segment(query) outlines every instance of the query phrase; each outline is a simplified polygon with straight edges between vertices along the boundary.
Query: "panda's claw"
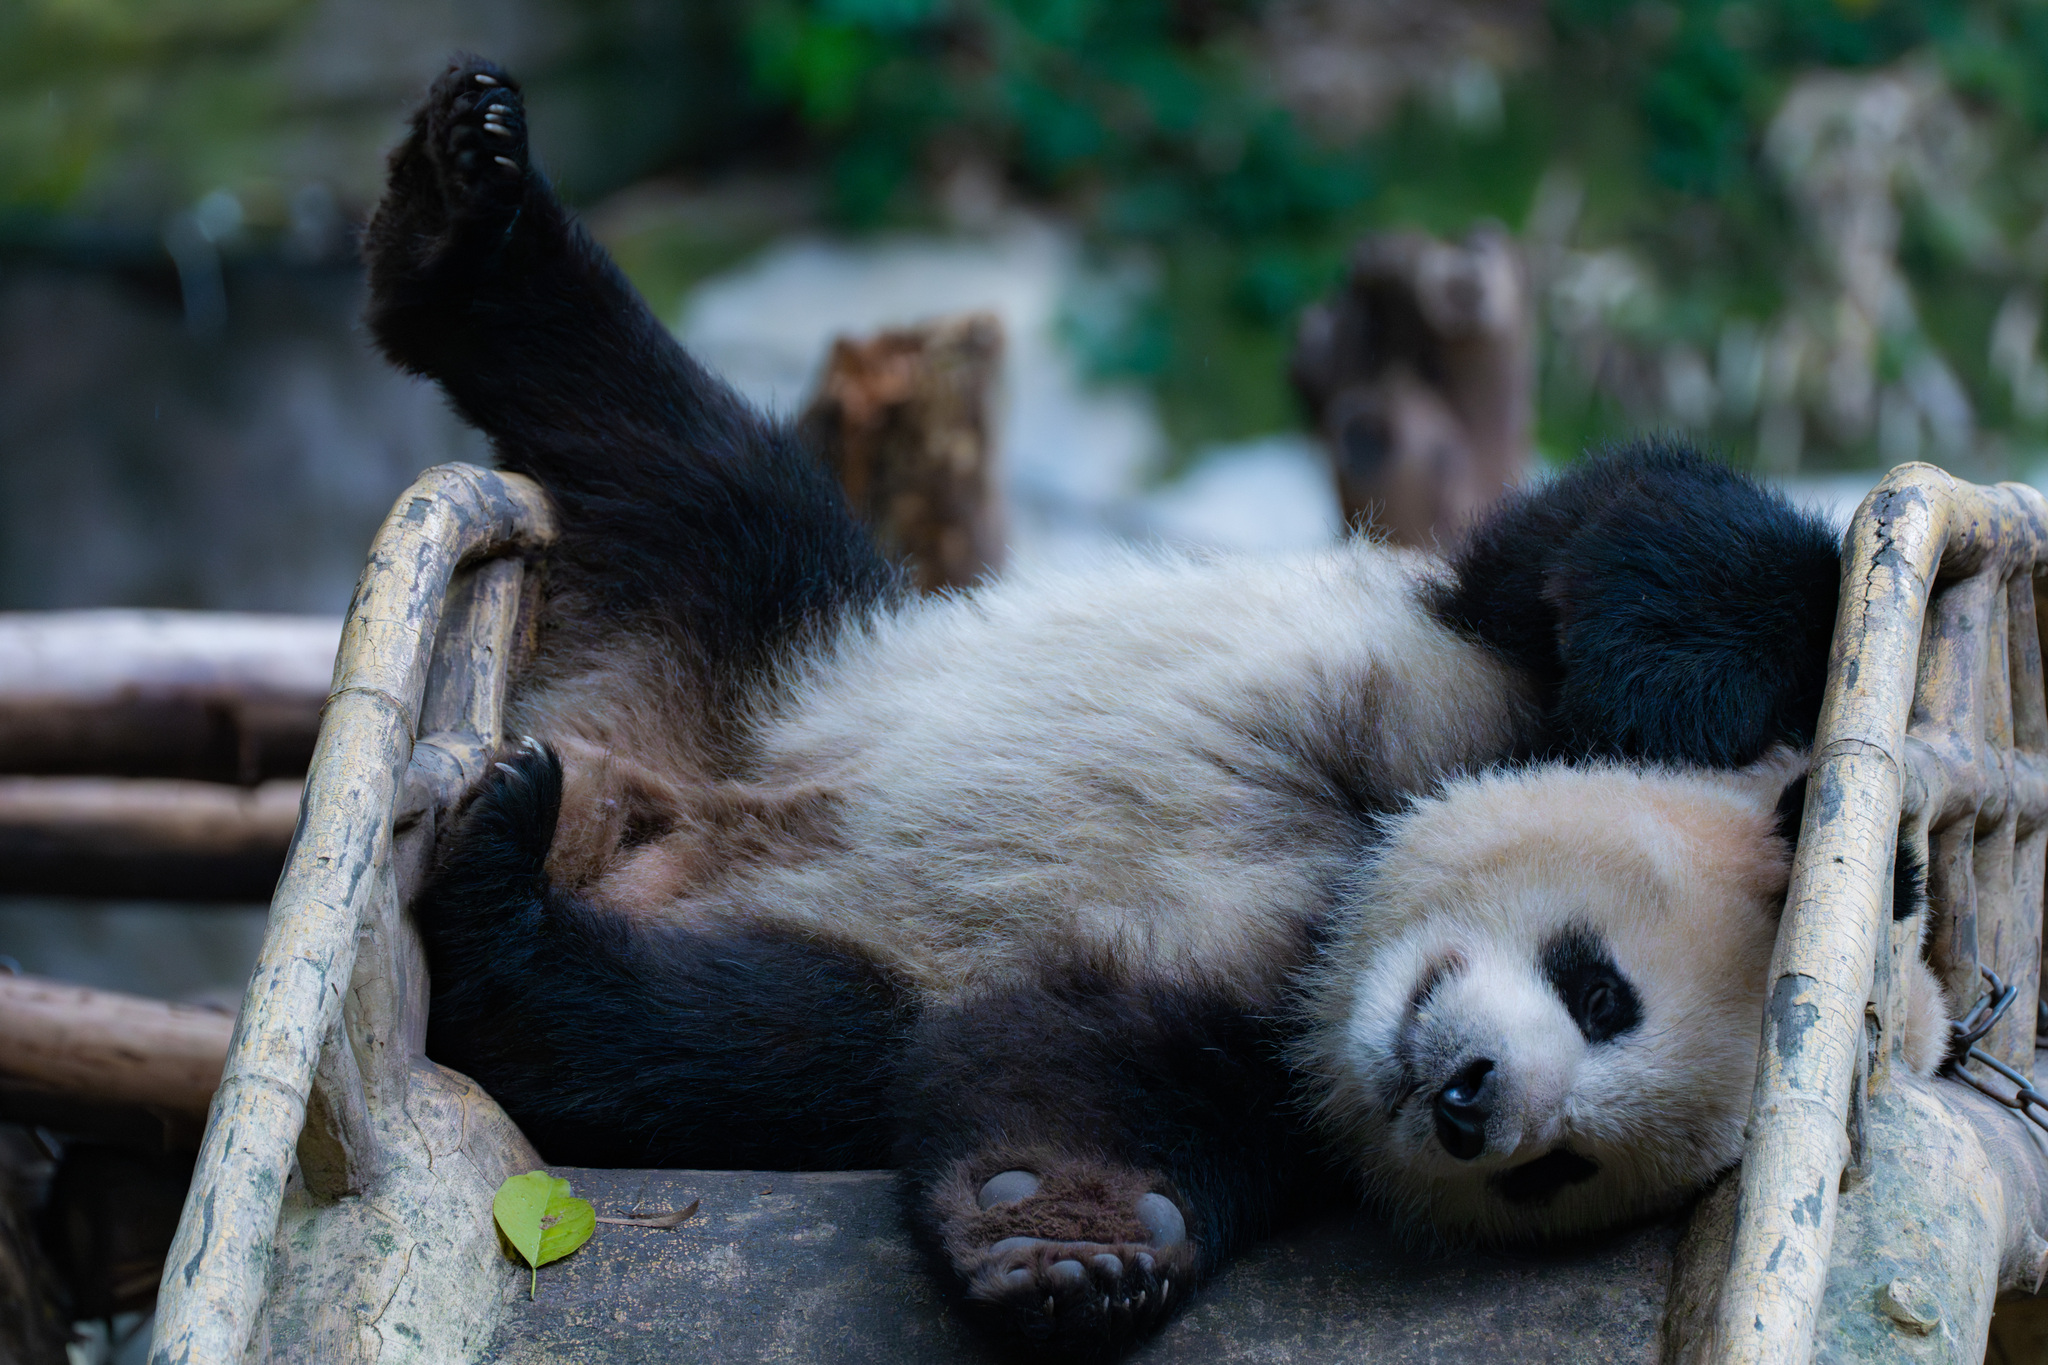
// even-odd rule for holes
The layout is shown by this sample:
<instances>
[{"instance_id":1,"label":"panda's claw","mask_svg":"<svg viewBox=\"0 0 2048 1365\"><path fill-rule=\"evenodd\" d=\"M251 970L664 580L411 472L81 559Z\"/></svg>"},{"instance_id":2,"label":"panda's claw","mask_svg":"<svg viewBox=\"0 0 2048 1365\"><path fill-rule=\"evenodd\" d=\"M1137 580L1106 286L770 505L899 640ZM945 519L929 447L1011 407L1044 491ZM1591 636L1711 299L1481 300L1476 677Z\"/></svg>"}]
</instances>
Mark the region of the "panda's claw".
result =
<instances>
[{"instance_id":1,"label":"panda's claw","mask_svg":"<svg viewBox=\"0 0 2048 1365\"><path fill-rule=\"evenodd\" d=\"M517 83L504 71L473 57L456 63L435 85L422 112L419 136L438 175L443 210L449 222L493 233L516 221L525 190L527 150L522 98Z\"/></svg>"}]
</instances>

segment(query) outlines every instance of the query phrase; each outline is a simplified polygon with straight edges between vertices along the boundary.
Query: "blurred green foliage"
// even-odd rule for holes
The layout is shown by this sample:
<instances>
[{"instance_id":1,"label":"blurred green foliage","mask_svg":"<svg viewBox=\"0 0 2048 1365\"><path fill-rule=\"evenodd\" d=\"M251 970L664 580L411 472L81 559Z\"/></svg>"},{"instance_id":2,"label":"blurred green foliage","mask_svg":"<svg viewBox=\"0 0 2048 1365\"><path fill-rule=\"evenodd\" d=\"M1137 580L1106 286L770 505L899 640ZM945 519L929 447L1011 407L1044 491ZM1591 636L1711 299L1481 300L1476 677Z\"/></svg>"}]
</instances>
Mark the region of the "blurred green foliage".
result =
<instances>
[{"instance_id":1,"label":"blurred green foliage","mask_svg":"<svg viewBox=\"0 0 2048 1365\"><path fill-rule=\"evenodd\" d=\"M2039 441L1992 366L1987 339L2003 301L2044 273L2031 237L2048 208L2048 177L2036 145L2048 125L2048 4L2038 0L1552 0L1526 59L1501 77L1498 117L1459 118L1422 99L1367 136L1321 136L1281 103L1261 66L1260 3L1241 0L558 0L573 35L531 77L538 135L570 192L588 201L652 172L771 168L813 178L822 218L849 231L934 224L963 174L994 175L1015 195L1068 214L1121 283L1077 304L1070 334L1098 372L1138 377L1157 392L1180 450L1297 421L1283 375L1293 318L1341 278L1347 247L1361 232L1398 223L1455 235L1483 217L1523 230L1569 199L1557 250L1625 249L1647 281L1604 324L1646 360L1676 345L1713 358L1798 303L1802 282L1823 268L1763 153L1765 130L1798 76L1819 66L1861 71L1916 58L1937 66L1988 142L1994 167L1969 205L1909 204L1899 260L1920 307L1915 332L1887 340L1894 370L1931 346L1960 378L1982 423ZM0 207L12 216L162 214L221 184L235 187L256 226L279 220L293 179L325 173L362 200L401 99L385 87L346 90L308 78L307 36L348 0L14 0L0 8ZM1557 343L1544 351L1541 439L1556 454L1657 416L1654 376L1625 383ZM735 254L733 244L627 242L627 267L668 295ZM1753 439L1749 417L1707 424L1737 454ZM1819 459L1870 459L1869 443L1819 441Z\"/></svg>"}]
</instances>

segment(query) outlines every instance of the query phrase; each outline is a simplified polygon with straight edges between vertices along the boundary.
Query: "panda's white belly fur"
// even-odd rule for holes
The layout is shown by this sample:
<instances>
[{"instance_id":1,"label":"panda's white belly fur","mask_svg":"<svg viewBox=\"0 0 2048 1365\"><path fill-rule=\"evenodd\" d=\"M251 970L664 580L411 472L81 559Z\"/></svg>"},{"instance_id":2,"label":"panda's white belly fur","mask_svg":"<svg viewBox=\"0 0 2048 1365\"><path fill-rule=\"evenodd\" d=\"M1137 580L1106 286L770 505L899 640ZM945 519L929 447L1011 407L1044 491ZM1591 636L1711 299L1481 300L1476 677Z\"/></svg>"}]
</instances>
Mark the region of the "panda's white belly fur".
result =
<instances>
[{"instance_id":1,"label":"panda's white belly fur","mask_svg":"<svg viewBox=\"0 0 2048 1365\"><path fill-rule=\"evenodd\" d=\"M701 819L608 858L584 883L627 911L696 927L761 926L854 946L934 996L1003 983L1041 970L1048 954L1116 952L1122 959L1256 991L1298 960L1304 927L1329 907L1336 882L1356 863L1369 812L1387 809L1448 773L1499 758L1528 719L1523 684L1490 653L1439 626L1417 603L1434 561L1357 541L1327 553L1281 561L1123 551L1078 568L1015 575L967 594L930 598L854 628L808 657L758 732L758 771L726 796L799 805L806 813L769 852L708 867ZM562 744L572 772L564 824L608 797L606 739L566 706L549 706L551 733L583 728L587 742Z\"/></svg>"}]
</instances>

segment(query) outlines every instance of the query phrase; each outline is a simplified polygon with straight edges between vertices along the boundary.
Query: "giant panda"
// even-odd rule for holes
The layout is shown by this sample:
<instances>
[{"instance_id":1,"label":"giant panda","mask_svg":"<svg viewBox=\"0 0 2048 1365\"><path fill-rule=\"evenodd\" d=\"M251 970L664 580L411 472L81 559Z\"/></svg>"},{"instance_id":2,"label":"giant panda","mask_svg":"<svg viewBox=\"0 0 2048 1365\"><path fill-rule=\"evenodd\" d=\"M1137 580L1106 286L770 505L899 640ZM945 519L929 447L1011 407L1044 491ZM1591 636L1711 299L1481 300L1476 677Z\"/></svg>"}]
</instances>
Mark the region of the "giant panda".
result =
<instances>
[{"instance_id":1,"label":"giant panda","mask_svg":"<svg viewBox=\"0 0 2048 1365\"><path fill-rule=\"evenodd\" d=\"M506 701L513 745L451 823L414 911L432 967L429 1052L480 1081L557 1164L900 1168L909 1218L964 1301L995 1329L1062 1355L1113 1354L1157 1326L1244 1243L1352 1181L1415 1227L1486 1239L1573 1233L1665 1209L1736 1160L1797 815L1801 749L1812 740L1840 571L1835 532L1674 442L1642 443L1520 494L1444 559L1354 539L1320 554L1273 561L1128 549L920 599L881 557L816 459L685 355L530 165L519 87L492 63L461 58L436 82L391 161L388 190L365 234L372 334L392 362L437 381L509 468L538 479L560 515L535 636ZM1912 1057L1930 1066L1941 1044L1942 1001L1926 973L1914 980ZM1917 904L1907 855L1900 905Z\"/></svg>"}]
</instances>

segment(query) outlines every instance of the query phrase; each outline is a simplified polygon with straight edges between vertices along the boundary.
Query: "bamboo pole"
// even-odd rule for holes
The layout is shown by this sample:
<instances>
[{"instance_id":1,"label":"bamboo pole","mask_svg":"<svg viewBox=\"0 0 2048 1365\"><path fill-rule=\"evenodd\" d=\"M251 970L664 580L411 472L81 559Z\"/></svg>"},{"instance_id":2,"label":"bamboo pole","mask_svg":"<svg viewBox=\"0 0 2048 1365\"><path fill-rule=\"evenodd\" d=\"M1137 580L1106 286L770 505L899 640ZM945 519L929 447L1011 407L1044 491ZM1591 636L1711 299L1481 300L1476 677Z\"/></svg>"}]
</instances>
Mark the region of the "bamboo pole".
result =
<instances>
[{"instance_id":1,"label":"bamboo pole","mask_svg":"<svg viewBox=\"0 0 2048 1365\"><path fill-rule=\"evenodd\" d=\"M110 609L54 612L0 612L0 772L28 774L90 774L182 778L243 784L303 773L312 749L329 683L341 622L331 618L240 613Z\"/></svg>"},{"instance_id":2,"label":"bamboo pole","mask_svg":"<svg viewBox=\"0 0 2048 1365\"><path fill-rule=\"evenodd\" d=\"M204 1115L219 1083L233 1025L232 1018L217 1011L28 977L0 975L0 1079L86 1102L146 1105L196 1119Z\"/></svg>"},{"instance_id":3,"label":"bamboo pole","mask_svg":"<svg viewBox=\"0 0 2048 1365\"><path fill-rule=\"evenodd\" d=\"M345 623L333 685L307 785L304 810L242 1009L165 1275L151 1352L152 1365L198 1365L242 1360L262 1301L284 1192L324 1042L333 1034L354 972L359 934L381 889L388 895L393 834L450 583L458 566L493 555L537 551L552 538L552 511L530 480L452 464L428 471L399 500L379 531Z\"/></svg>"},{"instance_id":4,"label":"bamboo pole","mask_svg":"<svg viewBox=\"0 0 2048 1365\"><path fill-rule=\"evenodd\" d=\"M1905 1116L1913 1102L1869 1091L1867 1002L1874 996L1880 945L1888 942L1891 858L1902 810L1944 829L1935 856L1957 864L1938 884L1953 900L1939 929L1953 955L1976 954L1974 904L1957 889L1969 883L1970 857L1946 831L1974 827L1978 811L2042 802L2020 766L1986 757L1984 708L2003 699L1969 663L2012 571L2029 572L2048 540L2048 498L2018 485L1976 490L1927 465L1907 465L1893 471L1866 500L1852 528L1832 660L1787 906L1774 957L1729 1267L1716 1320L1715 1360L1800 1365L1812 1358L1852 1139L1846 1122L1853 1102L1881 1101ZM1981 1353L1994 1285L1985 1285L1950 1331ZM1929 1119L1900 1117L1901 1143L1962 1152ZM1965 1197L1946 1166L1915 1171L1937 1199ZM1957 584L1930 618L1927 601L1937 574ZM2001 643L1983 666L2004 668L2003 623L1995 622ZM2005 1231L2007 1209L1987 1212L1986 1225ZM2014 1013L2031 1021L2034 999L2026 997ZM1957 1256L1962 1249L1930 1246L1927 1254ZM1923 713L1943 717L1943 726L1922 725ZM1877 1158L1902 1161L1904 1148ZM2039 902L2025 908L2038 926Z\"/></svg>"}]
</instances>

